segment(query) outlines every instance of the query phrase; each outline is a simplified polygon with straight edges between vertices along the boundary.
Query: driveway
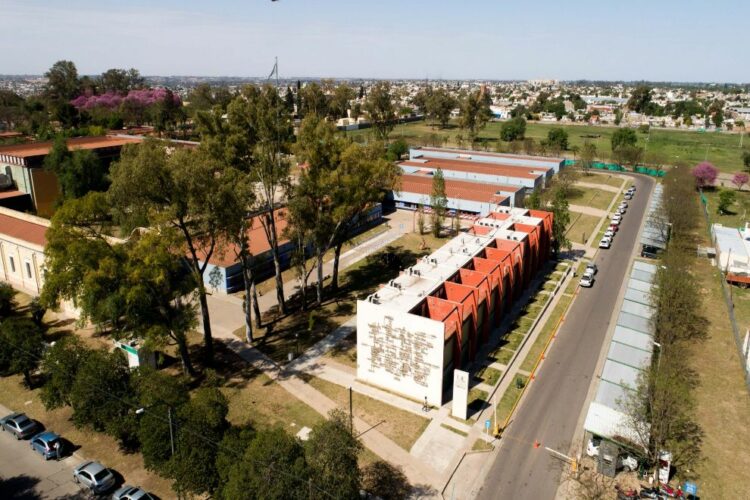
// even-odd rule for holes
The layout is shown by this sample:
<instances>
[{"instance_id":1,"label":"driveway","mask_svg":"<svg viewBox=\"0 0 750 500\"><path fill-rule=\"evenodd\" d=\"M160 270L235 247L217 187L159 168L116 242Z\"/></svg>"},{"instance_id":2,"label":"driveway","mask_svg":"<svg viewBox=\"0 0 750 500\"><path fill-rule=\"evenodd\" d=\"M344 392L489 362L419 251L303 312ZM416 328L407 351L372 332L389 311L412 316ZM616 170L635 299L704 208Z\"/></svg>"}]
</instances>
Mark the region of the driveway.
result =
<instances>
[{"instance_id":1,"label":"driveway","mask_svg":"<svg viewBox=\"0 0 750 500\"><path fill-rule=\"evenodd\" d=\"M28 440L16 440L9 432L0 432L0 497L6 500L72 498L87 498L86 494L80 492L79 487L72 480L72 472L79 460L73 457L69 457L59 462L54 460L46 461L38 454L31 450Z\"/></svg>"},{"instance_id":2,"label":"driveway","mask_svg":"<svg viewBox=\"0 0 750 500\"><path fill-rule=\"evenodd\" d=\"M546 500L555 498L561 475L560 463L545 450L545 446L567 453L570 448L598 361L625 274L628 269L654 181L641 175L633 178L637 190L611 249L598 251L595 261L599 269L594 287L590 289L581 289L566 317L536 377L500 441L500 448L490 467L479 495L480 499Z\"/></svg>"}]
</instances>

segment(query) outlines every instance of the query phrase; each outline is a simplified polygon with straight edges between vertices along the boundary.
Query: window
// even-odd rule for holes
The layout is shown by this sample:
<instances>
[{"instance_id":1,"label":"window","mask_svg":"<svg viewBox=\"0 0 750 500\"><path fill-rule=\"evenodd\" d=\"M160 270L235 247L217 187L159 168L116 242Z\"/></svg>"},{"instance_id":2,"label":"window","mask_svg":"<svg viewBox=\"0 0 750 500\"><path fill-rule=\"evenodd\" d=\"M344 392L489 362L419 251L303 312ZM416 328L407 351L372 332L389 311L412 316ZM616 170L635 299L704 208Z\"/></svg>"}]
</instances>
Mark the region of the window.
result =
<instances>
[{"instance_id":1,"label":"window","mask_svg":"<svg viewBox=\"0 0 750 500\"><path fill-rule=\"evenodd\" d=\"M16 271L14 258L11 256L9 256L9 261L11 272L15 273Z\"/></svg>"},{"instance_id":2,"label":"window","mask_svg":"<svg viewBox=\"0 0 750 500\"><path fill-rule=\"evenodd\" d=\"M25 262L25 267L27 276L30 280L33 276L32 275L32 268L30 262L26 261Z\"/></svg>"}]
</instances>

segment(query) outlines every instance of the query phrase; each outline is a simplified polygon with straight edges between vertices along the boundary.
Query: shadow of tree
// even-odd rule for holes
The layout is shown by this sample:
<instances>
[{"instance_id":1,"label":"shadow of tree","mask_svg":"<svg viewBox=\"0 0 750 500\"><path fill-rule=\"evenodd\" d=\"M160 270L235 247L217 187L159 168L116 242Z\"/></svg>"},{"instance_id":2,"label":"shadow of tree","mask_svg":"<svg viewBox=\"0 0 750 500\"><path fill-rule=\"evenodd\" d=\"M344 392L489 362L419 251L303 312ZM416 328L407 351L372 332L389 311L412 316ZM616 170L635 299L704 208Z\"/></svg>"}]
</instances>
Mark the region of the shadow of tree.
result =
<instances>
[{"instance_id":1,"label":"shadow of tree","mask_svg":"<svg viewBox=\"0 0 750 500\"><path fill-rule=\"evenodd\" d=\"M2 497L7 500L34 500L43 498L34 490L40 481L39 479L25 475L19 475L8 478L0 478L0 492L2 492Z\"/></svg>"}]
</instances>

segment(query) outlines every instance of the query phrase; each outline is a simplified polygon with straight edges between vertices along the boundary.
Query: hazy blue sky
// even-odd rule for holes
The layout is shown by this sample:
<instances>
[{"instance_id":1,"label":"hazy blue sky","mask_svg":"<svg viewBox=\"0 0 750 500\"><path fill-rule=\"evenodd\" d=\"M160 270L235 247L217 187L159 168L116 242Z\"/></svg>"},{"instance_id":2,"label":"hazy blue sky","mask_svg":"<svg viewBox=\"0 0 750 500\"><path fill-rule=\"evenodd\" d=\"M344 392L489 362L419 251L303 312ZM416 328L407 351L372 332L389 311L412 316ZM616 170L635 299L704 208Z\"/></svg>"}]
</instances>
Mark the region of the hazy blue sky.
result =
<instances>
[{"instance_id":1,"label":"hazy blue sky","mask_svg":"<svg viewBox=\"0 0 750 500\"><path fill-rule=\"evenodd\" d=\"M278 55L281 76L415 78L562 79L627 79L750 82L750 52L747 40L750 5L749 0L567 0L452 0L212 0L0 0L0 73L42 73L58 59L73 59L82 74L95 74L112 67L136 67L144 74L266 76Z\"/></svg>"}]
</instances>

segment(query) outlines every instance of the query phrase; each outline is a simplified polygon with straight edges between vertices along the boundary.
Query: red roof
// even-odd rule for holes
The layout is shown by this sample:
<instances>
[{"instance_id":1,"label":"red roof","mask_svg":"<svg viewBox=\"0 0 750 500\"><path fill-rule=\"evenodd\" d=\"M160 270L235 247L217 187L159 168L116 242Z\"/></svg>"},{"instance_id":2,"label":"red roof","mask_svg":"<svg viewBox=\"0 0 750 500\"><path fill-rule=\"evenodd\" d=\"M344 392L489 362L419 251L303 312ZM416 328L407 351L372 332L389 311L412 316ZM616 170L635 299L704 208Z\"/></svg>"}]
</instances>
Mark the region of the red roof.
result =
<instances>
[{"instance_id":1,"label":"red roof","mask_svg":"<svg viewBox=\"0 0 750 500\"><path fill-rule=\"evenodd\" d=\"M498 190L498 186L492 184L478 183L449 179L445 179L446 194L449 198L470 200L485 203L500 203L508 197L496 194ZM398 192L405 192L421 194L429 197L432 192L432 178L423 176L408 174L404 174L401 178L401 186Z\"/></svg>"},{"instance_id":2,"label":"red roof","mask_svg":"<svg viewBox=\"0 0 750 500\"><path fill-rule=\"evenodd\" d=\"M28 242L42 247L46 245L46 239L45 234L47 230L46 226L0 213L0 233L15 239Z\"/></svg>"},{"instance_id":3,"label":"red roof","mask_svg":"<svg viewBox=\"0 0 750 500\"><path fill-rule=\"evenodd\" d=\"M95 137L79 137L68 139L67 142L69 150L92 150L115 147L120 147L126 144L137 143L141 143L143 139L106 136L97 136ZM31 143L0 146L0 155L5 155L23 158L46 156L50 151L53 145L53 141L45 141Z\"/></svg>"},{"instance_id":4,"label":"red roof","mask_svg":"<svg viewBox=\"0 0 750 500\"><path fill-rule=\"evenodd\" d=\"M399 164L401 165L422 168L447 170L490 175L506 176L510 177L530 179L536 179L546 174L552 167L529 167L462 160L457 160L437 158L426 158L417 160L407 160Z\"/></svg>"}]
</instances>

